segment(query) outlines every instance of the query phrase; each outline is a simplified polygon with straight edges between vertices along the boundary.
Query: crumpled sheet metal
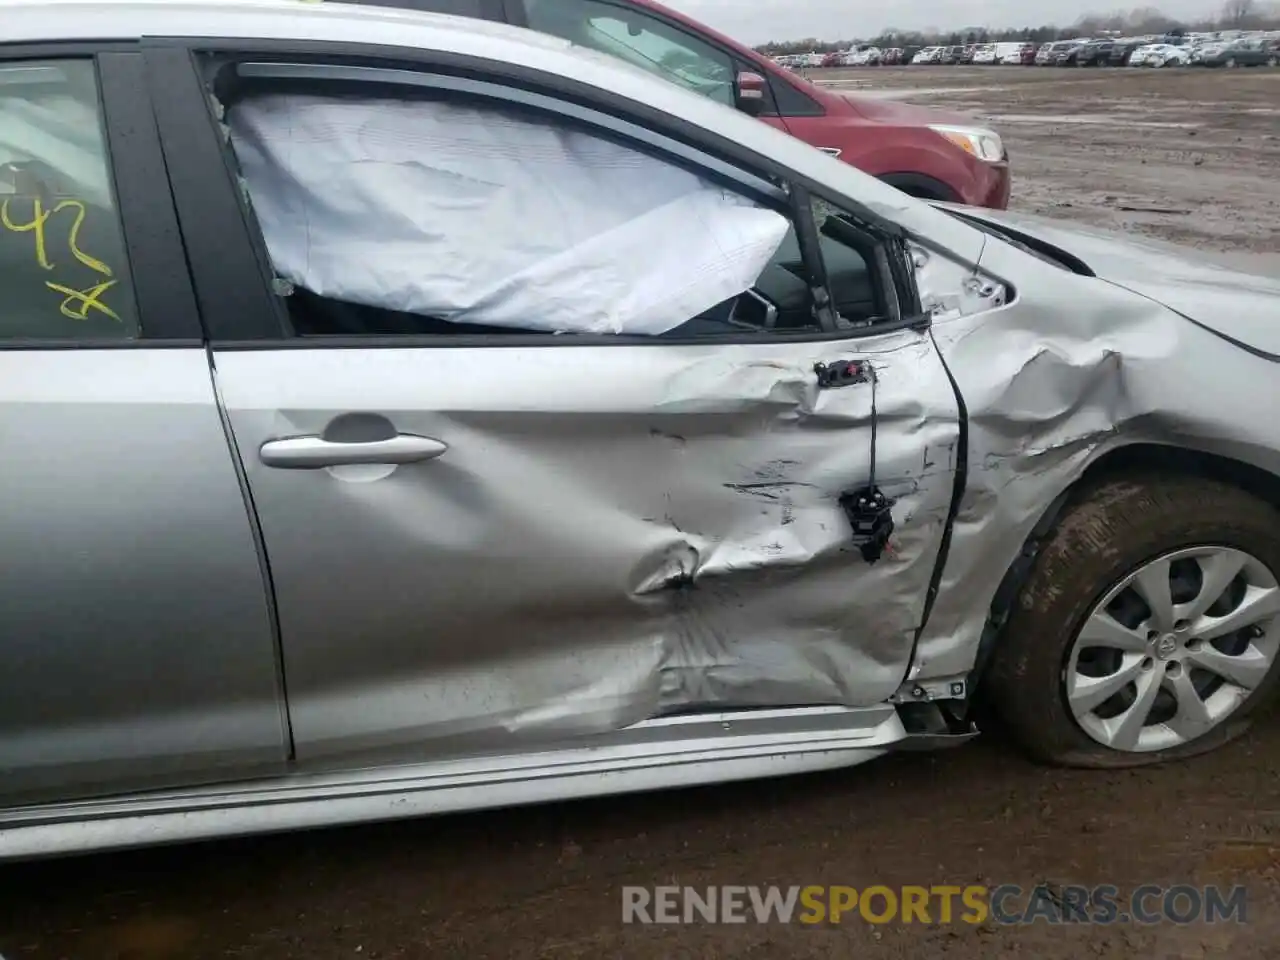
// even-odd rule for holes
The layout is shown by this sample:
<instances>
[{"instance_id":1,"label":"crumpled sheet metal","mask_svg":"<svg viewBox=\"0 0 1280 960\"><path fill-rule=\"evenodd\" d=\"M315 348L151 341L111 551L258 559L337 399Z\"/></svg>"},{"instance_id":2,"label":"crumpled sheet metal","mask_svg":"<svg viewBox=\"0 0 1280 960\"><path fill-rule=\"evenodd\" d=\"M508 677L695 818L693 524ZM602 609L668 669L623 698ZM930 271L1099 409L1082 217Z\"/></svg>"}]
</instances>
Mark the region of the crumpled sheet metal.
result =
<instances>
[{"instance_id":1,"label":"crumpled sheet metal","mask_svg":"<svg viewBox=\"0 0 1280 960\"><path fill-rule=\"evenodd\" d=\"M862 343L877 371L878 484L898 501L893 551L869 566L855 548L837 498L869 480L871 384L819 390L812 367L833 354L828 343L654 348L636 371L634 351L591 347L537 351L537 363L521 361L528 351L487 348L436 364L441 350L365 352L361 406L387 412L400 430L439 438L449 454L420 469L402 469L371 484L318 475L301 495L295 476L261 467L253 453L259 438L320 432L332 416L344 351L230 352L219 356L217 374L271 550L298 758L376 751L494 749L604 732L677 710L788 704L874 705L893 695L904 676L944 531L958 429L955 399L926 333L903 330ZM522 371L499 388L477 365ZM274 385L284 383L301 409L282 410ZM380 561L352 568L350 556Z\"/></svg>"},{"instance_id":2,"label":"crumpled sheet metal","mask_svg":"<svg viewBox=\"0 0 1280 960\"><path fill-rule=\"evenodd\" d=\"M1279 388L1276 366L1266 358L1254 356L1157 303L1103 279L1079 278L995 242L987 244L979 265L997 277L1017 273L1021 286L1012 302L1003 308L935 318L934 338L965 399L969 421L968 476L936 602L920 639L912 672L914 680L961 675L971 670L996 589L1044 513L1093 463L1121 445L1141 443L1169 444L1227 456L1280 473ZM1200 315L1227 335L1252 340L1259 328L1253 295L1240 287L1222 290L1211 316ZM1146 256L1147 288L1170 303L1187 267ZM1098 247L1085 258L1102 278L1109 274L1108 247ZM1116 279L1132 274L1133 263L1117 261Z\"/></svg>"},{"instance_id":3,"label":"crumpled sheet metal","mask_svg":"<svg viewBox=\"0 0 1280 960\"><path fill-rule=\"evenodd\" d=\"M928 312L935 322L998 308L1006 303L1008 292L1005 285L951 259L911 243L908 250L912 258L921 307Z\"/></svg>"}]
</instances>

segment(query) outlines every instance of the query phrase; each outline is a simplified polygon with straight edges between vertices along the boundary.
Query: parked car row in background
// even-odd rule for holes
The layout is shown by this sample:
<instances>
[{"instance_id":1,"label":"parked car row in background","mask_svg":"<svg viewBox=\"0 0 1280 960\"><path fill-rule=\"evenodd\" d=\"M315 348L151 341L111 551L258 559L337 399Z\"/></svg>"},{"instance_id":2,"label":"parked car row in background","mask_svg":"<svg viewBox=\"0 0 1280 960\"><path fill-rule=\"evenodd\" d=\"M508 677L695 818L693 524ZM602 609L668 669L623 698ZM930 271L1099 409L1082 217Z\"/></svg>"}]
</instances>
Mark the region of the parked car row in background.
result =
<instances>
[{"instance_id":1,"label":"parked car row in background","mask_svg":"<svg viewBox=\"0 0 1280 960\"><path fill-rule=\"evenodd\" d=\"M1220 67L1233 68L1243 66L1280 66L1280 37L1264 38L1252 37L1239 39L1224 43L1214 43L1201 45L1191 51L1189 57L1189 63L1194 66Z\"/></svg>"},{"instance_id":2,"label":"parked car row in background","mask_svg":"<svg viewBox=\"0 0 1280 960\"><path fill-rule=\"evenodd\" d=\"M774 61L781 66L792 69L800 69L822 67L899 65L908 62L910 54L901 48L885 48L869 45L859 45L843 51L775 56Z\"/></svg>"},{"instance_id":3,"label":"parked car row in background","mask_svg":"<svg viewBox=\"0 0 1280 960\"><path fill-rule=\"evenodd\" d=\"M1086 67L1123 66L1169 67L1174 66L1247 67L1280 65L1280 32L1237 32L1231 35L1215 34L1065 39L1042 44L1020 41L901 48L859 44L844 51L775 56L777 64L792 70L827 67L910 65L1018 65Z\"/></svg>"}]
</instances>

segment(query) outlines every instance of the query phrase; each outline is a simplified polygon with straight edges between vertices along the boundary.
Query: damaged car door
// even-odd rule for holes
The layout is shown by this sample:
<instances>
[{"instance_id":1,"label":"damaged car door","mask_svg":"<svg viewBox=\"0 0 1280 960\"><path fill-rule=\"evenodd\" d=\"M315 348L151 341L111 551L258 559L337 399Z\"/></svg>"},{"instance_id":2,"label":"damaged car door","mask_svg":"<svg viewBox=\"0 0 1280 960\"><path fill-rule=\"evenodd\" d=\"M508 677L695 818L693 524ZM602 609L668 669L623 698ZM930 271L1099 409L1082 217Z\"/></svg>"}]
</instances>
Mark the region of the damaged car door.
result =
<instances>
[{"instance_id":1,"label":"damaged car door","mask_svg":"<svg viewBox=\"0 0 1280 960\"><path fill-rule=\"evenodd\" d=\"M862 708L884 703L903 682L947 531L959 437L957 401L921 311L905 246L826 197L669 135L655 119L630 117L625 104L561 99L488 77L315 58L228 52L156 56L157 103L175 184L201 182L180 204L184 226L234 224L245 245L192 259L212 335L217 385L262 527L276 595L296 757L301 765L337 756L403 759L516 750L619 730L658 716L734 709ZM213 101L223 138L184 123Z\"/></svg>"}]
</instances>

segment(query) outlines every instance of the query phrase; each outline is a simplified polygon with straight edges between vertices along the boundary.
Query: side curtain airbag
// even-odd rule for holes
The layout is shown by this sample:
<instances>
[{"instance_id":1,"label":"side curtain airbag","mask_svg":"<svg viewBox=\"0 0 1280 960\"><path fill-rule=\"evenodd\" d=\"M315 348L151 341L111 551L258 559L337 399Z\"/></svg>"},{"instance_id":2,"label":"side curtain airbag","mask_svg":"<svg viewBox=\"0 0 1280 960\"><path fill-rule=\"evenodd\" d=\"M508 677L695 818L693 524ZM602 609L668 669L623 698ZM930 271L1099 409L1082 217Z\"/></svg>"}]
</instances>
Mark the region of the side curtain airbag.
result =
<instances>
[{"instance_id":1,"label":"side curtain airbag","mask_svg":"<svg viewBox=\"0 0 1280 960\"><path fill-rule=\"evenodd\" d=\"M788 219L679 167L578 130L465 104L273 94L239 102L226 114L232 142L277 274L321 296L463 323L554 332L661 334L752 287L788 232Z\"/></svg>"}]
</instances>

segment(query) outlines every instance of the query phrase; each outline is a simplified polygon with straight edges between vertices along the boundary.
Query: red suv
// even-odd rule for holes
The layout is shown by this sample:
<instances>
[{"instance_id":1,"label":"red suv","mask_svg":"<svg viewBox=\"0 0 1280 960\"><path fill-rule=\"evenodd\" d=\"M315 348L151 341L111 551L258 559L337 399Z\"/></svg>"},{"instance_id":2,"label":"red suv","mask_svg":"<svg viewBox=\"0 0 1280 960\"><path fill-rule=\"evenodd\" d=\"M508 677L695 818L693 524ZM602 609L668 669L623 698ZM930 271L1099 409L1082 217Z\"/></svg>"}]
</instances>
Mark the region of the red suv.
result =
<instances>
[{"instance_id":1,"label":"red suv","mask_svg":"<svg viewBox=\"0 0 1280 960\"><path fill-rule=\"evenodd\" d=\"M374 5L403 7L505 22L549 33L609 54L748 113L917 197L1004 209L1009 202L1010 178L1007 157L999 135L966 116L820 87L783 68L770 59L692 19L651 0L355 0Z\"/></svg>"}]
</instances>

